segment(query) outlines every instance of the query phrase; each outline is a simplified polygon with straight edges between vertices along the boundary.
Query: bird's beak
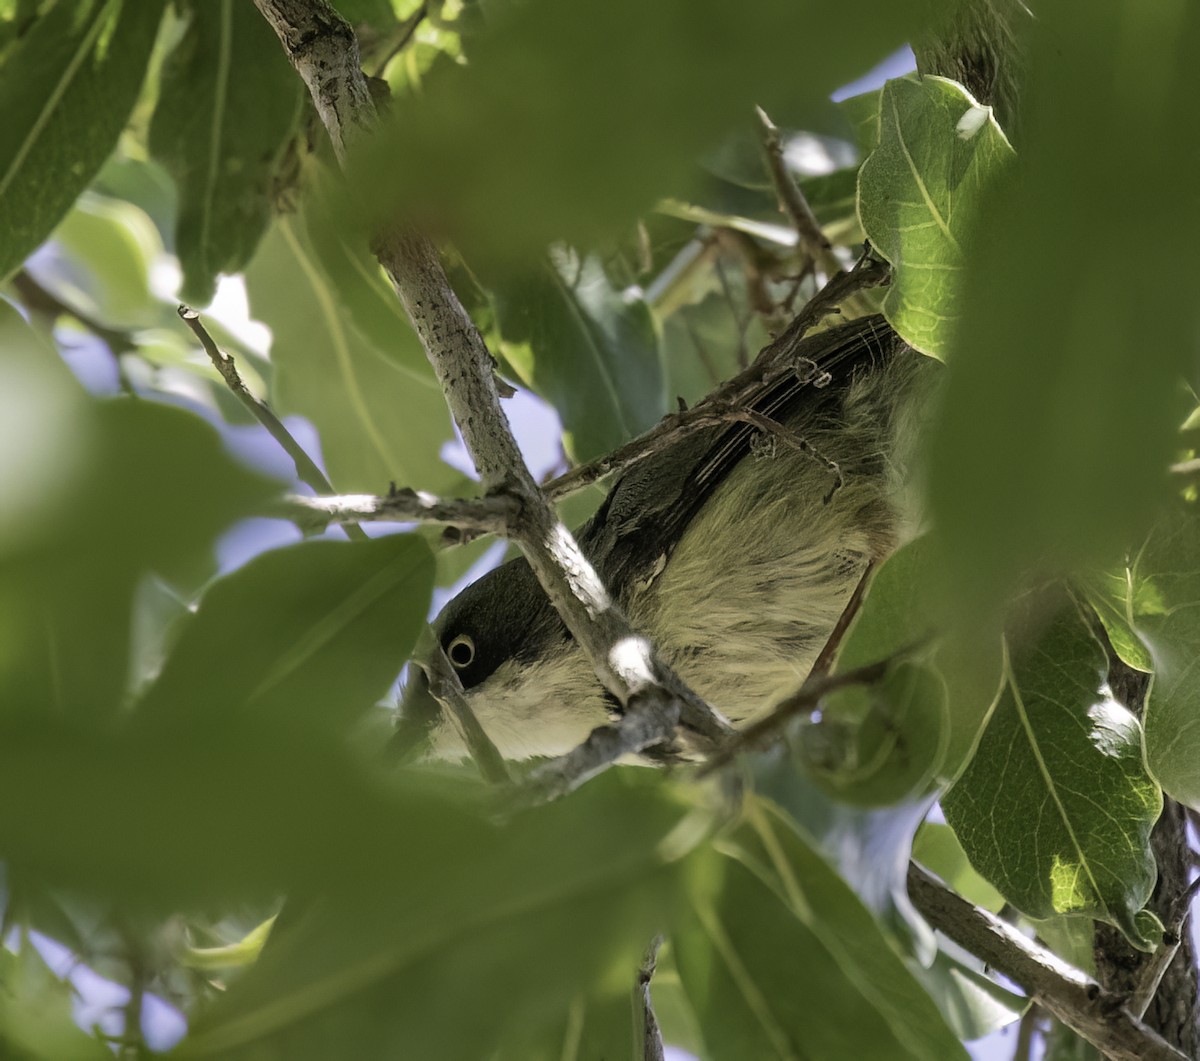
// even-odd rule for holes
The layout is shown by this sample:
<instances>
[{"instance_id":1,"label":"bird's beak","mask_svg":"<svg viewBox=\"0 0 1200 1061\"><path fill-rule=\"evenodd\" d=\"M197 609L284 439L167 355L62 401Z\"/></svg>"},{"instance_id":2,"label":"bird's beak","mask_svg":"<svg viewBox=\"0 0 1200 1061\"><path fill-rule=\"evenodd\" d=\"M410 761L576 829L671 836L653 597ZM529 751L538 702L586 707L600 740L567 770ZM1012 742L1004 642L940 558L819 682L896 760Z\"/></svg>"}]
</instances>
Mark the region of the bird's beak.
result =
<instances>
[{"instance_id":1,"label":"bird's beak","mask_svg":"<svg viewBox=\"0 0 1200 1061\"><path fill-rule=\"evenodd\" d=\"M422 650L423 644L419 642L418 647L410 664L408 677L403 689L395 732L389 744L389 750L399 762L410 761L425 751L430 741L433 730L442 717L442 708L430 691L429 681L423 661L429 657Z\"/></svg>"}]
</instances>

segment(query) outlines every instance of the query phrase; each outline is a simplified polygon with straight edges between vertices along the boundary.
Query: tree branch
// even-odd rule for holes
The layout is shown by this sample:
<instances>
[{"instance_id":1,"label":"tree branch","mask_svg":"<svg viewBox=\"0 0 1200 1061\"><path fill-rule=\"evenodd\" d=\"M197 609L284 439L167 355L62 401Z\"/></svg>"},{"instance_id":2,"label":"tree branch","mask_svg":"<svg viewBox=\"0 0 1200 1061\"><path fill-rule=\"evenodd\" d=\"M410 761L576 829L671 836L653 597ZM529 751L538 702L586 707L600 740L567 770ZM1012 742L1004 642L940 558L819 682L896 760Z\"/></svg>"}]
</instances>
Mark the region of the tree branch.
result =
<instances>
[{"instance_id":1,"label":"tree branch","mask_svg":"<svg viewBox=\"0 0 1200 1061\"><path fill-rule=\"evenodd\" d=\"M132 389L121 366L120 355L125 352L136 350L137 344L129 332L107 326L92 316L62 300L59 296L45 287L26 269L21 269L12 278L12 285L31 314L42 314L52 322L60 316L71 317L106 346L112 357L116 370L119 385L123 392L132 393Z\"/></svg>"},{"instance_id":2,"label":"tree branch","mask_svg":"<svg viewBox=\"0 0 1200 1061\"><path fill-rule=\"evenodd\" d=\"M495 495L473 499L443 499L422 491L400 488L383 495L343 495L314 497L287 494L280 505L280 513L307 531L320 531L332 523L389 521L400 522L425 522L442 524L475 534L495 533L504 534L519 510L509 497Z\"/></svg>"},{"instance_id":3,"label":"tree branch","mask_svg":"<svg viewBox=\"0 0 1200 1061\"><path fill-rule=\"evenodd\" d=\"M794 692L780 701L770 713L738 731L707 759L696 775L702 778L729 764L740 754L775 737L793 717L814 711L822 698L835 690L849 686L871 684L880 680L903 654L899 653L883 660L834 675L824 674L811 676Z\"/></svg>"},{"instance_id":4,"label":"tree branch","mask_svg":"<svg viewBox=\"0 0 1200 1061\"><path fill-rule=\"evenodd\" d=\"M487 493L508 496L518 505L519 515L509 528L555 608L590 659L600 680L628 710L645 698L664 712L677 700L685 725L712 742L731 732L730 724L685 685L656 657L647 639L634 632L566 528L559 522L526 467L500 405L489 350L451 286L433 244L418 232L391 230L377 238L374 249L417 332ZM323 0L255 0L310 92L339 159L344 161L348 145L375 123L375 109L359 66L358 48L351 27Z\"/></svg>"},{"instance_id":5,"label":"tree branch","mask_svg":"<svg viewBox=\"0 0 1200 1061\"><path fill-rule=\"evenodd\" d=\"M769 174L776 192L781 210L790 221L797 234L799 249L818 266L828 279L844 274L845 270L820 226L802 191L787 167L778 130L762 107L755 107L756 114L762 130L764 150Z\"/></svg>"},{"instance_id":6,"label":"tree branch","mask_svg":"<svg viewBox=\"0 0 1200 1061\"><path fill-rule=\"evenodd\" d=\"M653 940L647 950L638 971L634 1000L636 1017L641 1026L643 1043L642 1061L664 1061L664 1047L660 1028L653 1007L651 995L651 983L656 967L658 953L664 938L660 935Z\"/></svg>"},{"instance_id":7,"label":"tree branch","mask_svg":"<svg viewBox=\"0 0 1200 1061\"><path fill-rule=\"evenodd\" d=\"M764 383L805 367L796 363L795 354L799 343L811 328L855 292L886 283L891 273L886 263L864 257L850 272L839 275L812 298L779 337L763 348L750 366L715 389L689 409L667 415L653 428L603 457L571 470L545 484L546 496L556 501L613 473L621 471L668 448L695 431L750 416L749 399ZM812 385L821 386L822 380L814 375L808 380Z\"/></svg>"},{"instance_id":8,"label":"tree branch","mask_svg":"<svg viewBox=\"0 0 1200 1061\"><path fill-rule=\"evenodd\" d=\"M1105 990L1100 984L1037 945L1007 923L961 898L922 868L910 862L908 873L908 891L917 909L933 927L1021 986L1036 1003L1114 1061L1187 1061L1186 1056L1125 1009L1125 999Z\"/></svg>"},{"instance_id":9,"label":"tree branch","mask_svg":"<svg viewBox=\"0 0 1200 1061\"><path fill-rule=\"evenodd\" d=\"M637 754L659 745L670 742L680 721L680 700L676 698L657 698L643 697L629 708L619 722L594 729L582 744L563 755L544 763L530 772L517 790L515 803L520 807L557 799L573 791L624 756Z\"/></svg>"},{"instance_id":10,"label":"tree branch","mask_svg":"<svg viewBox=\"0 0 1200 1061\"><path fill-rule=\"evenodd\" d=\"M292 460L299 478L319 493L333 494L334 490L328 479L282 423L266 405L249 392L232 356L222 351L202 323L197 312L181 304L176 311L198 340L229 389L279 444ZM360 526L350 520L342 520L342 525L347 537L357 540L365 540L367 536Z\"/></svg>"}]
</instances>

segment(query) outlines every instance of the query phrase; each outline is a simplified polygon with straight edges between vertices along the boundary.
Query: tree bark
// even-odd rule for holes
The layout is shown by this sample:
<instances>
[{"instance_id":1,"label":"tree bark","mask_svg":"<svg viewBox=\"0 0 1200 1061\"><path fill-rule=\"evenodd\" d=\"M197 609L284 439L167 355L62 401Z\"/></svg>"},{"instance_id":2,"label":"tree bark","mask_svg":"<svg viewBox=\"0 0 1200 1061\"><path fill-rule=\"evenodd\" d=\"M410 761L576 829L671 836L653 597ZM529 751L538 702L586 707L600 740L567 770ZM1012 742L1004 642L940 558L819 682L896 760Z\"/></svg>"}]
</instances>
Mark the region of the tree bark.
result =
<instances>
[{"instance_id":1,"label":"tree bark","mask_svg":"<svg viewBox=\"0 0 1200 1061\"><path fill-rule=\"evenodd\" d=\"M1144 1022L1190 1057L1200 1057L1200 987L1197 976L1197 957L1189 919L1183 923L1177 950L1146 1010ZM1188 891L1190 860L1185 810L1175 801L1166 798L1163 811L1151 835L1151 845L1158 868L1158 878L1149 907L1171 931L1178 918L1179 904ZM1114 926L1098 924L1093 942L1097 981L1117 994L1137 995L1155 956L1136 950ZM1109 680L1116 698L1141 717L1151 676L1134 670L1112 655Z\"/></svg>"}]
</instances>

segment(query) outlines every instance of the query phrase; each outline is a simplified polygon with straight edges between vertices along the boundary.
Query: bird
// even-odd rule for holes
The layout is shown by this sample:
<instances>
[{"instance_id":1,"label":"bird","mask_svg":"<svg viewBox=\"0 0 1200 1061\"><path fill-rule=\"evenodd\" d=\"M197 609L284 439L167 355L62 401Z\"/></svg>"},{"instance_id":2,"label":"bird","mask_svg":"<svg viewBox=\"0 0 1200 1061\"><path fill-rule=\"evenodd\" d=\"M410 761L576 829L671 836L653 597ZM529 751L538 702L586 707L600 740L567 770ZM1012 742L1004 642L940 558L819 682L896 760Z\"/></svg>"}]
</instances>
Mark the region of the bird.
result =
<instances>
[{"instance_id":1,"label":"bird","mask_svg":"<svg viewBox=\"0 0 1200 1061\"><path fill-rule=\"evenodd\" d=\"M739 421L704 427L633 465L617 478L596 513L577 532L578 543L635 629L649 636L658 654L693 689L736 725L758 718L803 681L865 573L914 533L919 520L919 486L912 471L939 375L937 362L907 346L881 316L871 314L802 338L786 371L768 373L743 404L757 414L754 424ZM437 643L457 674L472 712L506 760L563 755L621 713L620 704L598 679L589 660L560 619L524 558L519 556L484 575L447 603L432 625ZM403 743L437 759L465 757L465 741L429 692L428 661L418 658L410 672L397 723ZM779 432L761 430L764 416Z\"/></svg>"}]
</instances>

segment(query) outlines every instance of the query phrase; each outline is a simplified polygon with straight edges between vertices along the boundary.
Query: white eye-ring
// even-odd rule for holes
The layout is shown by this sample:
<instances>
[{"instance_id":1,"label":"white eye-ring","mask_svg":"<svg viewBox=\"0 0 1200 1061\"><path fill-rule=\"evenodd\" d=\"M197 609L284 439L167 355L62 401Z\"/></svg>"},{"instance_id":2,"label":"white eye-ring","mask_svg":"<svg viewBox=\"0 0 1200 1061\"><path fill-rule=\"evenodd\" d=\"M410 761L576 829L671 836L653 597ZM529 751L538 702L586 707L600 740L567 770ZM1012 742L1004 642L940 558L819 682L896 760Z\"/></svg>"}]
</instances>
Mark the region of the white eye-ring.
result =
<instances>
[{"instance_id":1,"label":"white eye-ring","mask_svg":"<svg viewBox=\"0 0 1200 1061\"><path fill-rule=\"evenodd\" d=\"M461 670L469 666L475 658L475 645L473 640L469 635L461 634L453 638L446 649L446 654L455 668Z\"/></svg>"}]
</instances>

